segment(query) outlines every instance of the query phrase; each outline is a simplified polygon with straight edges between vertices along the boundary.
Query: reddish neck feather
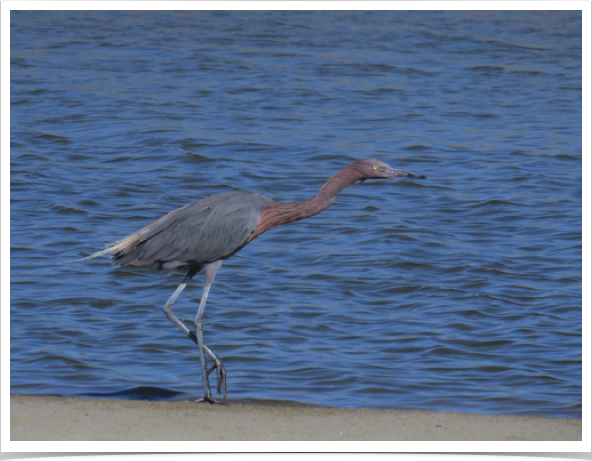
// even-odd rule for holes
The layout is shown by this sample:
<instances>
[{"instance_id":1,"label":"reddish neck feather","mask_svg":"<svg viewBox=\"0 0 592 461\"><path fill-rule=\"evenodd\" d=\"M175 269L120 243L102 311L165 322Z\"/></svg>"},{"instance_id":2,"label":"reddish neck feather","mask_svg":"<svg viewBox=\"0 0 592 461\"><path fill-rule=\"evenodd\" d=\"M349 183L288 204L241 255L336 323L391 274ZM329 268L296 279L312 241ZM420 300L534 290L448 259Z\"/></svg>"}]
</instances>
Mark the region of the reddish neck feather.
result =
<instances>
[{"instance_id":1,"label":"reddish neck feather","mask_svg":"<svg viewBox=\"0 0 592 461\"><path fill-rule=\"evenodd\" d=\"M279 225L289 223L315 215L329 206L333 203L337 195L347 186L362 178L354 164L342 170L329 179L314 198L305 201L288 203L274 202L269 205L262 213L259 220L258 226L248 239L247 242L252 241L255 237L268 230Z\"/></svg>"}]
</instances>

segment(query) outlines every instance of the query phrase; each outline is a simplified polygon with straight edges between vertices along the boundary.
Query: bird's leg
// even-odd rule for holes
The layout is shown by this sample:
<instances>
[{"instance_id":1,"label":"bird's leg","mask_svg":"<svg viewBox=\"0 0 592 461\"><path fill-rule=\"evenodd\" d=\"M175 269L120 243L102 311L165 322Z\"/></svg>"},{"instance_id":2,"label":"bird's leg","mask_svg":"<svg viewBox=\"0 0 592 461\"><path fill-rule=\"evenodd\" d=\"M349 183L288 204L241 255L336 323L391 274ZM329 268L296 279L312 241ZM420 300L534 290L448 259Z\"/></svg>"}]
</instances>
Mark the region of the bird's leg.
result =
<instances>
[{"instance_id":1,"label":"bird's leg","mask_svg":"<svg viewBox=\"0 0 592 461\"><path fill-rule=\"evenodd\" d=\"M213 351L204 344L203 346L204 350L212 360L215 363L208 369L207 374L209 376L215 368L217 371L217 393L219 394L223 391L223 400L226 400L227 393L226 374L225 368L222 362ZM187 330L189 336L195 344L199 346L198 340L194 332Z\"/></svg>"},{"instance_id":2,"label":"bird's leg","mask_svg":"<svg viewBox=\"0 0 592 461\"><path fill-rule=\"evenodd\" d=\"M198 344L204 389L204 397L200 400L211 403L220 403L212 398L209 383L208 376L212 369L208 371L207 367L205 354L207 353L215 363L214 367L217 368L217 376L218 380L217 387L219 392L222 387L224 388L224 399L226 396L226 373L221 361L218 358L203 342L203 317L210 287L218 271L222 264L222 259L207 266L206 281L197 313L194 321L195 327L195 334Z\"/></svg>"},{"instance_id":3,"label":"bird's leg","mask_svg":"<svg viewBox=\"0 0 592 461\"><path fill-rule=\"evenodd\" d=\"M214 352L207 346L203 343L203 349L210 357L214 361L214 365L210 368L204 376L204 386L206 386L206 395L210 395L209 399L204 397L204 401L212 403L218 403L211 396L209 390L210 386L208 381L208 377L212 371L217 370L217 390L219 395L224 388L224 400L226 400L226 371L222 362ZM179 329L189 337L200 349L200 362L202 359L202 354L198 339L194 332L189 330L173 313L173 304L187 285L188 279L185 278L168 300L162 309L169 320L179 327ZM222 263L221 261L213 274L210 281L210 286L215 276ZM206 307L203 295L200 307L203 317L203 307ZM207 291L204 296L207 300Z\"/></svg>"},{"instance_id":4,"label":"bird's leg","mask_svg":"<svg viewBox=\"0 0 592 461\"><path fill-rule=\"evenodd\" d=\"M226 373L224 366L222 362L213 351L211 351L204 343L204 350L210 357L214 361L214 365L211 366L207 373L208 377L215 368L217 371L217 393L220 394L223 388L223 399L225 402L227 394Z\"/></svg>"},{"instance_id":5,"label":"bird's leg","mask_svg":"<svg viewBox=\"0 0 592 461\"><path fill-rule=\"evenodd\" d=\"M174 314L172 310L173 304L177 298L186 286L186 279L179 286L163 307L163 311L169 320L170 320L176 325L187 335L191 337L192 333L190 331Z\"/></svg>"}]
</instances>

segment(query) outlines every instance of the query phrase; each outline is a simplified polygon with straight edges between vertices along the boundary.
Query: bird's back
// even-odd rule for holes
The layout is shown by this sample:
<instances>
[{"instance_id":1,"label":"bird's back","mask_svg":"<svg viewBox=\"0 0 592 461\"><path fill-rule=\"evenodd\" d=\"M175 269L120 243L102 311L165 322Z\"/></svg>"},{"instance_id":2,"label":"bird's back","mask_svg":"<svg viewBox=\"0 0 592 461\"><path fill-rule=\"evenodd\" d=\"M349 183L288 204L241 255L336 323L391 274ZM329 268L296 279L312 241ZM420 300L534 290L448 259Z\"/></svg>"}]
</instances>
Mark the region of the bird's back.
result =
<instances>
[{"instance_id":1,"label":"bird's back","mask_svg":"<svg viewBox=\"0 0 592 461\"><path fill-rule=\"evenodd\" d=\"M272 201L257 193L240 191L218 194L173 211L136 233L123 240L113 247L113 264L126 265L157 265L162 268L168 269L182 267L189 267L198 270L202 267L215 261L227 258L235 253L246 244L248 238L257 226L262 212Z\"/></svg>"}]
</instances>

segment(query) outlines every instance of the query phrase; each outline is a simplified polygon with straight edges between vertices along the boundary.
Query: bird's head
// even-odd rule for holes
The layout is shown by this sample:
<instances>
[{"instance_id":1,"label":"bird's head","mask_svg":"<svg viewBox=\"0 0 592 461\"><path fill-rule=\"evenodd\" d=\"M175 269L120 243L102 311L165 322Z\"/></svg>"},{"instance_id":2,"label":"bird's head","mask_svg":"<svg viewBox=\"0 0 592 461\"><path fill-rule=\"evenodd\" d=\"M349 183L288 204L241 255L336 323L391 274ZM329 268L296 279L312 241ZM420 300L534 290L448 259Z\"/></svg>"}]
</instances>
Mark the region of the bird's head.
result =
<instances>
[{"instance_id":1,"label":"bird's head","mask_svg":"<svg viewBox=\"0 0 592 461\"><path fill-rule=\"evenodd\" d=\"M368 158L354 163L355 168L361 177L362 182L367 179L392 179L400 177L406 177L420 179L427 179L427 176L402 170L394 169L382 161L372 158Z\"/></svg>"}]
</instances>

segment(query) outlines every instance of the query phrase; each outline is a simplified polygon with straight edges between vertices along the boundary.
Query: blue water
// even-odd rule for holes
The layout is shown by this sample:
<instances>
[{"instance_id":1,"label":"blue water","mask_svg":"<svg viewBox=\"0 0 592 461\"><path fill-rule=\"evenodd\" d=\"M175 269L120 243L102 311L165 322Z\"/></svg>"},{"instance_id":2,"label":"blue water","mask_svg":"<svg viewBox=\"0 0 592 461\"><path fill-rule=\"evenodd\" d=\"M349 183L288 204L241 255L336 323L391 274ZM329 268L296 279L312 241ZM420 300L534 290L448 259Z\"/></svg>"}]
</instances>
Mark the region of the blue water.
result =
<instances>
[{"instance_id":1,"label":"blue water","mask_svg":"<svg viewBox=\"0 0 592 461\"><path fill-rule=\"evenodd\" d=\"M314 217L268 231L223 265L211 290L205 317L205 341L225 361L230 401L283 401L335 407L443 410L480 413L581 417L582 322L581 18L580 11L380 12L189 12L13 11L11 15L11 392L139 399L193 399L203 395L197 349L162 313L162 306L184 274L111 266L107 258L85 261L79 259L133 232L174 209L215 193L240 189L256 191L281 202L312 198L327 178L357 159L373 156L394 166L430 176L428 180L369 181L346 188L329 209ZM175 313L192 324L204 280L200 273L175 304Z\"/></svg>"}]
</instances>

